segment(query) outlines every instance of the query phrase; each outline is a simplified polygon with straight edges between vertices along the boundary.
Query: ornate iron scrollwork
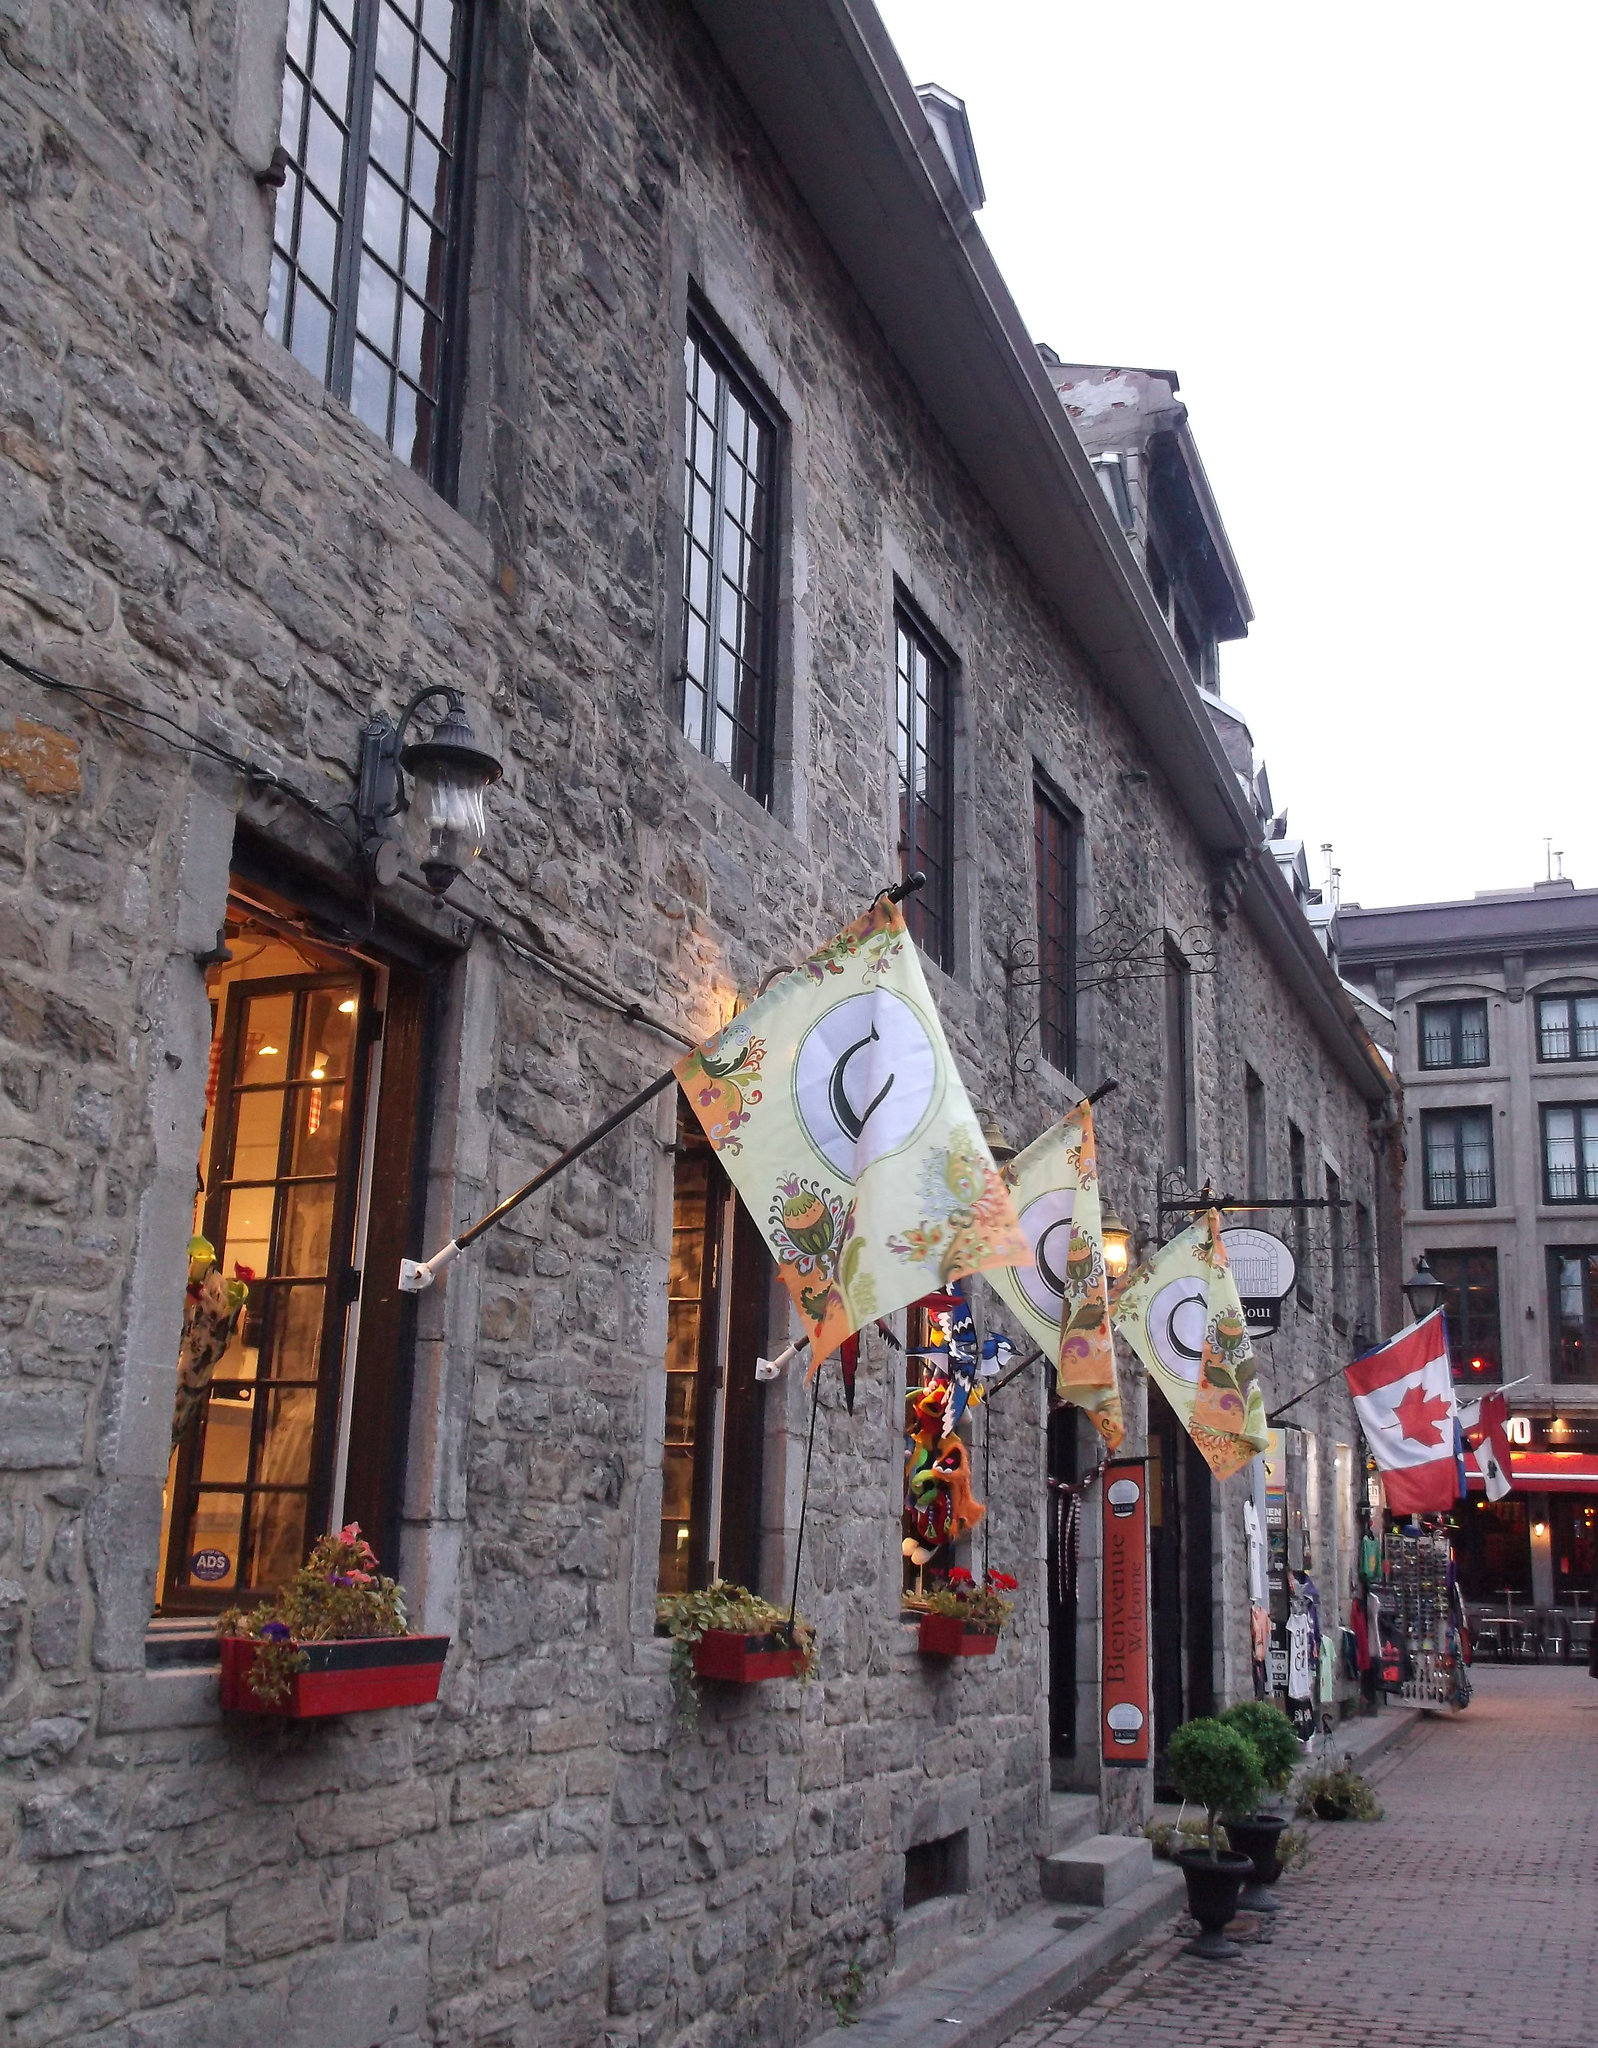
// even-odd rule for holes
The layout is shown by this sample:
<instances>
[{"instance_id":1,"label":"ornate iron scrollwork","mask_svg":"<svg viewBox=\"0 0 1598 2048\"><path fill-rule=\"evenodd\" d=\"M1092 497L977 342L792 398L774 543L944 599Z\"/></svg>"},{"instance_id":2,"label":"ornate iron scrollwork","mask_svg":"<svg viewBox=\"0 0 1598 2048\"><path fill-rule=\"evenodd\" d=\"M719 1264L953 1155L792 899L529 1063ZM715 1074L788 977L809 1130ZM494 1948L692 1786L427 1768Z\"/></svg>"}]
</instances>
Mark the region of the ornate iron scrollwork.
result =
<instances>
[{"instance_id":1,"label":"ornate iron scrollwork","mask_svg":"<svg viewBox=\"0 0 1598 2048\"><path fill-rule=\"evenodd\" d=\"M1171 949L1180 955L1185 971L1199 976L1215 973L1220 955L1215 934L1207 924L1192 924L1177 934L1162 924L1140 929L1133 918L1119 910L1105 917L1084 936L1077 948L1075 994L1117 989L1134 981L1163 978ZM1006 985L1006 1007L1012 1076L1035 1073L1039 1054L1027 1045L1042 1024L1041 1006L1024 1002L1024 991L1038 989L1043 978L1038 971L1038 941L1010 929L1003 962Z\"/></svg>"}]
</instances>

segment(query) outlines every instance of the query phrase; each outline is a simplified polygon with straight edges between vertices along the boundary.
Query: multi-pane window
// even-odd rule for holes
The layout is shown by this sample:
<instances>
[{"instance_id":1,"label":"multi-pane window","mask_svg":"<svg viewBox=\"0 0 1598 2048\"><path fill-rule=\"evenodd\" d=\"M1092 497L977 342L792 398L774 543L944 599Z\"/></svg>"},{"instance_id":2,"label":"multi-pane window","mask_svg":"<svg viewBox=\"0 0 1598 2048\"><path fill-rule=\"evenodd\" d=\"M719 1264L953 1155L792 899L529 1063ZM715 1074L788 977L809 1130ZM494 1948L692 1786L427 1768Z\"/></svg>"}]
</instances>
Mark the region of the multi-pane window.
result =
<instances>
[{"instance_id":1,"label":"multi-pane window","mask_svg":"<svg viewBox=\"0 0 1598 2048\"><path fill-rule=\"evenodd\" d=\"M769 804L774 713L775 475L778 436L775 417L745 377L698 323L690 322L684 352L686 388L683 565L682 723L688 740L724 768L758 801Z\"/></svg>"},{"instance_id":2,"label":"multi-pane window","mask_svg":"<svg viewBox=\"0 0 1598 2048\"><path fill-rule=\"evenodd\" d=\"M1538 998L1539 1058L1545 1061L1582 1060L1598 1059L1598 995L1558 995Z\"/></svg>"},{"instance_id":3,"label":"multi-pane window","mask_svg":"<svg viewBox=\"0 0 1598 2048\"><path fill-rule=\"evenodd\" d=\"M1292 1243L1296 1268L1296 1299L1306 1309L1313 1307L1314 1293L1310 1251L1309 1210L1304 1205L1308 1200L1307 1146L1304 1133L1291 1121L1288 1126L1289 1146L1289 1171L1292 1199L1299 1205L1291 1212L1293 1234Z\"/></svg>"},{"instance_id":4,"label":"multi-pane window","mask_svg":"<svg viewBox=\"0 0 1598 2048\"><path fill-rule=\"evenodd\" d=\"M1245 1066L1246 1170L1246 1193L1264 1200L1268 1195L1268 1142L1265 1091L1262 1079L1251 1067Z\"/></svg>"},{"instance_id":5,"label":"multi-pane window","mask_svg":"<svg viewBox=\"0 0 1598 2048\"><path fill-rule=\"evenodd\" d=\"M1368 1204L1358 1202L1355 1209L1357 1276L1355 1339L1361 1347L1374 1343L1376 1334L1376 1279L1373 1214Z\"/></svg>"},{"instance_id":6,"label":"multi-pane window","mask_svg":"<svg viewBox=\"0 0 1598 2048\"><path fill-rule=\"evenodd\" d=\"M1490 1383L1502 1376L1498 1260L1495 1249L1428 1249L1424 1257L1444 1289L1442 1299L1452 1370L1457 1381Z\"/></svg>"},{"instance_id":7,"label":"multi-pane window","mask_svg":"<svg viewBox=\"0 0 1598 2048\"><path fill-rule=\"evenodd\" d=\"M925 872L926 884L907 903L907 923L919 946L945 970L953 966L952 695L950 663L927 632L902 604L895 608L896 678L896 736L900 785L899 836L902 875Z\"/></svg>"},{"instance_id":8,"label":"multi-pane window","mask_svg":"<svg viewBox=\"0 0 1598 2048\"><path fill-rule=\"evenodd\" d=\"M1475 1000L1421 1004L1418 1015L1419 1065L1424 1069L1454 1068L1487 1065L1489 1056L1487 1002Z\"/></svg>"},{"instance_id":9,"label":"multi-pane window","mask_svg":"<svg viewBox=\"0 0 1598 2048\"><path fill-rule=\"evenodd\" d=\"M448 403L461 260L463 107L469 8L464 0L290 0L280 139L289 164L277 201L266 327L414 469L441 483L445 451L441 417Z\"/></svg>"},{"instance_id":10,"label":"multi-pane window","mask_svg":"<svg viewBox=\"0 0 1598 2048\"><path fill-rule=\"evenodd\" d=\"M1165 1158L1168 1165L1189 1177L1192 1171L1190 1120L1190 1036L1191 1032L1190 969L1182 954L1167 940L1163 964L1163 1058Z\"/></svg>"},{"instance_id":11,"label":"multi-pane window","mask_svg":"<svg viewBox=\"0 0 1598 2048\"><path fill-rule=\"evenodd\" d=\"M1346 1225L1340 1176L1329 1165L1325 1172L1326 1193L1331 1259L1332 1310L1334 1327L1341 1332L1348 1331L1346 1260Z\"/></svg>"},{"instance_id":12,"label":"multi-pane window","mask_svg":"<svg viewBox=\"0 0 1598 2048\"><path fill-rule=\"evenodd\" d=\"M772 1262L752 1216L738 1200L696 1122L680 1103L667 1309L667 1387L658 1578L663 1594L702 1589L719 1576L754 1587L758 1581L761 1474L762 1390L753 1374L765 1340Z\"/></svg>"},{"instance_id":13,"label":"multi-pane window","mask_svg":"<svg viewBox=\"0 0 1598 2048\"><path fill-rule=\"evenodd\" d=\"M1598 1203L1598 1104L1554 1105L1542 1106L1544 1197L1549 1203L1564 1202Z\"/></svg>"},{"instance_id":14,"label":"multi-pane window","mask_svg":"<svg viewBox=\"0 0 1598 2048\"><path fill-rule=\"evenodd\" d=\"M1549 1253L1549 1279L1554 1335L1552 1370L1555 1381L1592 1381L1598 1374L1595 1368L1595 1342L1598 1338L1598 1247L1553 1248Z\"/></svg>"},{"instance_id":15,"label":"multi-pane window","mask_svg":"<svg viewBox=\"0 0 1598 2048\"><path fill-rule=\"evenodd\" d=\"M1040 1040L1043 1057L1062 1072L1073 1073L1076 1066L1076 862L1078 826L1075 819L1042 783L1034 781L1034 813L1037 904Z\"/></svg>"},{"instance_id":16,"label":"multi-pane window","mask_svg":"<svg viewBox=\"0 0 1598 2048\"><path fill-rule=\"evenodd\" d=\"M1491 1111L1481 1108L1452 1111L1422 1112L1422 1138L1424 1159L1425 1205L1430 1208L1491 1206L1495 1200Z\"/></svg>"}]
</instances>

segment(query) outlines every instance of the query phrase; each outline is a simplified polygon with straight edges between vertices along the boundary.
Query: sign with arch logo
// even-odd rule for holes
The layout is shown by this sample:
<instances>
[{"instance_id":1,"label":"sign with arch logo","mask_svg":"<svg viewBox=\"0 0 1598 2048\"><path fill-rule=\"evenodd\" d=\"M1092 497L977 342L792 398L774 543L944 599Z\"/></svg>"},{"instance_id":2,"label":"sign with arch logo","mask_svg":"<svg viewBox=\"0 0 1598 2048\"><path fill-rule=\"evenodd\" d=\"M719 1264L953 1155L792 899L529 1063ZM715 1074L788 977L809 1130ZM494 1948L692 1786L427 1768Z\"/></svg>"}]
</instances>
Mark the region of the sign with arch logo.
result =
<instances>
[{"instance_id":1,"label":"sign with arch logo","mask_svg":"<svg viewBox=\"0 0 1598 2048\"><path fill-rule=\"evenodd\" d=\"M950 1053L913 944L897 905L883 900L768 990L674 1068L687 1100L740 1197L758 1223L810 1338L814 1367L866 1321L947 1287L962 1275L1003 1265L1031 1267L1032 1255Z\"/></svg>"}]
</instances>

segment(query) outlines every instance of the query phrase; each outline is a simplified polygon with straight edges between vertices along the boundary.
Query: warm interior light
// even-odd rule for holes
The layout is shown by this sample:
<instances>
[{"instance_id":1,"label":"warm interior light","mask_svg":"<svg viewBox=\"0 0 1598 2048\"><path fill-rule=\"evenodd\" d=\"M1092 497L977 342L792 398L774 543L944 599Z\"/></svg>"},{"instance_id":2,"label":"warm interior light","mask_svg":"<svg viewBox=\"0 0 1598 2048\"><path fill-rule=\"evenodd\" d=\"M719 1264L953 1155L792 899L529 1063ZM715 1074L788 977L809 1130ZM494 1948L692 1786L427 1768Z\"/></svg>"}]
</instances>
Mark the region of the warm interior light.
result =
<instances>
[{"instance_id":1,"label":"warm interior light","mask_svg":"<svg viewBox=\"0 0 1598 2048\"><path fill-rule=\"evenodd\" d=\"M278 1057L279 1050L275 1045L263 1044L257 1050L257 1057Z\"/></svg>"},{"instance_id":2,"label":"warm interior light","mask_svg":"<svg viewBox=\"0 0 1598 2048\"><path fill-rule=\"evenodd\" d=\"M1129 1268L1131 1253L1131 1233L1112 1209L1104 1216L1102 1224L1102 1242L1105 1271L1109 1281L1118 1282L1124 1278Z\"/></svg>"},{"instance_id":3,"label":"warm interior light","mask_svg":"<svg viewBox=\"0 0 1598 2048\"><path fill-rule=\"evenodd\" d=\"M1532 1524L1532 1533L1534 1537L1541 1539L1547 1535L1547 1523L1539 1521Z\"/></svg>"},{"instance_id":4,"label":"warm interior light","mask_svg":"<svg viewBox=\"0 0 1598 2048\"><path fill-rule=\"evenodd\" d=\"M349 998L338 1005L339 1014L353 1014L357 1006L355 998Z\"/></svg>"}]
</instances>

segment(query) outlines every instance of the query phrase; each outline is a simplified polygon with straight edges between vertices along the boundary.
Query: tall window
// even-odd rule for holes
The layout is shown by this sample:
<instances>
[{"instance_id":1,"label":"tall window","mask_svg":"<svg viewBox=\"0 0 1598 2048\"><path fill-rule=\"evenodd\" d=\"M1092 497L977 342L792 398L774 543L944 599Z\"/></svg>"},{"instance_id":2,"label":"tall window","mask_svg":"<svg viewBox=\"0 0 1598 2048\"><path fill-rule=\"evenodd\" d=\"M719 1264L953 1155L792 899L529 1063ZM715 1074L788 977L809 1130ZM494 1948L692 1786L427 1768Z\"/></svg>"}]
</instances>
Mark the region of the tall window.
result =
<instances>
[{"instance_id":1,"label":"tall window","mask_svg":"<svg viewBox=\"0 0 1598 2048\"><path fill-rule=\"evenodd\" d=\"M1418 1013L1419 1065L1425 1069L1469 1067L1487 1065L1489 1056L1487 1006L1484 1000L1421 1004Z\"/></svg>"},{"instance_id":2,"label":"tall window","mask_svg":"<svg viewBox=\"0 0 1598 2048\"><path fill-rule=\"evenodd\" d=\"M1421 1113L1425 1182L1425 1206L1430 1208L1492 1206L1495 1200L1491 1111L1482 1108Z\"/></svg>"},{"instance_id":3,"label":"tall window","mask_svg":"<svg viewBox=\"0 0 1598 2048\"><path fill-rule=\"evenodd\" d=\"M1598 1203L1598 1105L1586 1104L1556 1105L1544 1104L1541 1111L1543 1146L1544 1194L1547 1202Z\"/></svg>"},{"instance_id":4,"label":"tall window","mask_svg":"<svg viewBox=\"0 0 1598 2048\"><path fill-rule=\"evenodd\" d=\"M748 1209L737 1201L696 1121L680 1106L674 1191L673 1242L668 1282L667 1387L658 1586L665 1593L704 1588L719 1576L754 1587L758 1580L763 1393L753 1369L766 1339L771 1260Z\"/></svg>"},{"instance_id":5,"label":"tall window","mask_svg":"<svg viewBox=\"0 0 1598 2048\"><path fill-rule=\"evenodd\" d=\"M1355 1207L1357 1282L1355 1337L1360 1346L1372 1345L1376 1338L1376 1281L1373 1216L1368 1204L1360 1202Z\"/></svg>"},{"instance_id":6,"label":"tall window","mask_svg":"<svg viewBox=\"0 0 1598 2048\"><path fill-rule=\"evenodd\" d=\"M907 902L907 922L916 942L945 970L953 967L953 863L952 690L950 662L929 633L902 603L895 608L897 749L900 785L900 850L902 875L925 871L926 885Z\"/></svg>"},{"instance_id":7,"label":"tall window","mask_svg":"<svg viewBox=\"0 0 1598 2048\"><path fill-rule=\"evenodd\" d=\"M1190 1121L1190 975L1188 963L1168 939L1165 946L1163 979L1164 1133L1166 1163L1190 1178L1192 1173Z\"/></svg>"},{"instance_id":8,"label":"tall window","mask_svg":"<svg viewBox=\"0 0 1598 2048\"><path fill-rule=\"evenodd\" d=\"M1598 1259L1598 1247L1553 1248L1548 1254L1550 1295L1554 1336L1552 1365L1553 1379L1565 1382L1589 1382L1598 1377Z\"/></svg>"},{"instance_id":9,"label":"tall window","mask_svg":"<svg viewBox=\"0 0 1598 2048\"><path fill-rule=\"evenodd\" d=\"M1345 1335L1349 1327L1347 1311L1346 1240L1345 1210L1342 1205L1342 1183L1337 1172L1328 1165L1325 1172L1325 1182L1331 1261L1332 1312L1334 1329Z\"/></svg>"},{"instance_id":10,"label":"tall window","mask_svg":"<svg viewBox=\"0 0 1598 2048\"><path fill-rule=\"evenodd\" d=\"M1301 1206L1292 1211L1293 1248L1297 1270L1296 1299L1306 1309L1313 1307L1314 1292L1310 1253L1309 1210ZM1307 1148L1303 1132L1291 1121L1288 1126L1289 1140L1289 1168L1292 1198L1301 1205L1308 1199Z\"/></svg>"},{"instance_id":11,"label":"tall window","mask_svg":"<svg viewBox=\"0 0 1598 2048\"><path fill-rule=\"evenodd\" d=\"M1268 1199L1268 1143L1264 1083L1252 1067L1245 1066L1246 1170L1246 1193L1261 1199Z\"/></svg>"},{"instance_id":12,"label":"tall window","mask_svg":"<svg viewBox=\"0 0 1598 2048\"><path fill-rule=\"evenodd\" d=\"M1078 826L1075 819L1041 782L1034 781L1035 863L1036 867L1040 1033L1042 1055L1061 1072L1074 1073L1077 1061L1076 1022L1076 865Z\"/></svg>"},{"instance_id":13,"label":"tall window","mask_svg":"<svg viewBox=\"0 0 1598 2048\"><path fill-rule=\"evenodd\" d=\"M1491 1249L1427 1250L1425 1258L1444 1289L1442 1300L1452 1368L1456 1381L1492 1383L1501 1377L1502 1368L1498 1265L1497 1251Z\"/></svg>"},{"instance_id":14,"label":"tall window","mask_svg":"<svg viewBox=\"0 0 1598 2048\"><path fill-rule=\"evenodd\" d=\"M694 745L724 768L760 803L770 804L774 714L775 486L778 434L775 414L753 384L700 323L690 320L684 351L686 389L683 586L683 731Z\"/></svg>"},{"instance_id":15,"label":"tall window","mask_svg":"<svg viewBox=\"0 0 1598 2048\"><path fill-rule=\"evenodd\" d=\"M1544 1061L1586 1060L1598 1059L1598 995L1560 995L1538 998L1539 1057Z\"/></svg>"},{"instance_id":16,"label":"tall window","mask_svg":"<svg viewBox=\"0 0 1598 2048\"><path fill-rule=\"evenodd\" d=\"M266 327L416 471L447 487L445 416L459 335L465 207L462 168L469 9L462 0L290 0L280 140L289 163L277 204Z\"/></svg>"}]
</instances>

